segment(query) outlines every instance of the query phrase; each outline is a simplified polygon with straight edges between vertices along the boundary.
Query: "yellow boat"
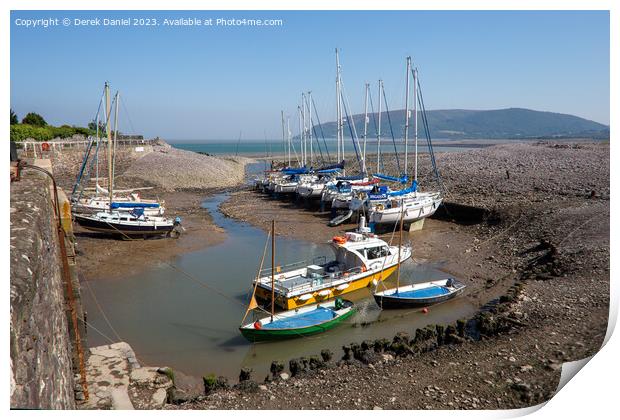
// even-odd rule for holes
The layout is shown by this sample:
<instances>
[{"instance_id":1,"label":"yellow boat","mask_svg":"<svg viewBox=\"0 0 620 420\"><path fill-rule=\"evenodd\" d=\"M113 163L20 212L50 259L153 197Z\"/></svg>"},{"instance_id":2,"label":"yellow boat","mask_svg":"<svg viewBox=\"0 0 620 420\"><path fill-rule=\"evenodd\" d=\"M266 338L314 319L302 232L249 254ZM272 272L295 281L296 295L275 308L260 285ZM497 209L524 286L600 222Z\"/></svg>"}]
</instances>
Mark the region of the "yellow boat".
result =
<instances>
[{"instance_id":1,"label":"yellow boat","mask_svg":"<svg viewBox=\"0 0 620 420\"><path fill-rule=\"evenodd\" d=\"M323 264L313 264L278 273L273 281L274 287L275 304L284 309L289 310L316 303L326 300L373 285L388 278L396 269L399 262L399 247L389 245L375 235L367 232L358 233L347 232L345 236L335 236L330 243L335 253L335 259ZM256 295L260 300L271 301L272 293L272 276L266 275L261 277L254 281L256 288ZM411 257L411 247L404 245L400 251L400 263Z\"/></svg>"}]
</instances>

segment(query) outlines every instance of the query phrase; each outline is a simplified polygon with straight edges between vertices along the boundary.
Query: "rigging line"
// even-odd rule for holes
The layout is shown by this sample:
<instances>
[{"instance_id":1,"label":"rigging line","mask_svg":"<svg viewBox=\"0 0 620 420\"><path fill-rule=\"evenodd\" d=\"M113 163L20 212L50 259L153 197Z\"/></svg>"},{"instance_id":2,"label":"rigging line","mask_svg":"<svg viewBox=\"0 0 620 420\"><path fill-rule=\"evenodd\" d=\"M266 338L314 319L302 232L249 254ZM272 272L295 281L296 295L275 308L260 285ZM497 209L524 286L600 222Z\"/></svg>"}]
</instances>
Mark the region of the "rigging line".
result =
<instances>
[{"instance_id":1,"label":"rigging line","mask_svg":"<svg viewBox=\"0 0 620 420\"><path fill-rule=\"evenodd\" d=\"M133 133L137 134L137 132L133 124L126 105L124 97L122 97L120 101L121 106L123 106L124 114L125 115L126 115L130 126Z\"/></svg>"},{"instance_id":2,"label":"rigging line","mask_svg":"<svg viewBox=\"0 0 620 420\"><path fill-rule=\"evenodd\" d=\"M71 197L73 198L79 185L81 187L81 181L83 176L83 172L86 165L88 161L88 158L92 149L92 143L93 141L92 136L88 136L90 141L84 154L83 161L82 165L75 182L72 190ZM98 125L98 117L101 110L104 94L105 96L105 89L101 95L97 111L93 120ZM98 130L98 127L95 128Z\"/></svg>"},{"instance_id":3,"label":"rigging line","mask_svg":"<svg viewBox=\"0 0 620 420\"><path fill-rule=\"evenodd\" d=\"M322 126L315 103L314 98L312 98L312 104L317 120L320 130L326 152L328 159L329 162L331 162L331 157L329 153L329 149L328 149L324 133Z\"/></svg>"},{"instance_id":4,"label":"rigging line","mask_svg":"<svg viewBox=\"0 0 620 420\"><path fill-rule=\"evenodd\" d=\"M235 299L227 295L216 288L207 284L184 270L173 264L168 262L163 263L167 265L173 269L183 274L187 277L193 280L202 286L213 291L222 297L238 305L245 307L245 305L239 302Z\"/></svg>"},{"instance_id":5,"label":"rigging line","mask_svg":"<svg viewBox=\"0 0 620 420\"><path fill-rule=\"evenodd\" d=\"M314 136L316 140L317 145L319 149L321 160L321 164L324 165L325 163L322 150L321 145L319 141L315 126L312 122L311 120L310 123L311 129ZM305 102L305 103L308 110L311 110L310 103L308 99L308 95L304 98ZM315 111L316 113L316 109L315 107Z\"/></svg>"},{"instance_id":6,"label":"rigging line","mask_svg":"<svg viewBox=\"0 0 620 420\"><path fill-rule=\"evenodd\" d=\"M374 104L372 98L372 92L369 91L369 99L371 110L371 114L375 133L375 137L378 139L380 137L380 133L378 131L378 126L376 118L376 114L374 108ZM384 168L382 155L381 154L379 155L380 163L381 167ZM383 169L380 171L385 172Z\"/></svg>"},{"instance_id":7,"label":"rigging line","mask_svg":"<svg viewBox=\"0 0 620 420\"><path fill-rule=\"evenodd\" d=\"M420 83L418 76L416 80L418 91L418 102L420 106L422 113L423 126L426 134L429 151L434 172L441 189L445 192L445 188L437 167L433 148L431 139L430 126L429 126Z\"/></svg>"},{"instance_id":8,"label":"rigging line","mask_svg":"<svg viewBox=\"0 0 620 420\"><path fill-rule=\"evenodd\" d=\"M359 151L360 149L358 136L353 115L349 113L350 108L351 109L346 92L344 85L341 81L341 95L343 98L343 105L345 105L345 110L347 113L347 119L350 120L350 128L353 132L352 137L353 144L355 149L358 162L360 169L360 173L364 173L364 168L365 164L360 157Z\"/></svg>"},{"instance_id":9,"label":"rigging line","mask_svg":"<svg viewBox=\"0 0 620 420\"><path fill-rule=\"evenodd\" d=\"M345 111L345 115L353 143L354 149L358 163L360 167L360 172L363 173L363 165L360 156L356 139L355 127L351 117L344 97L343 98L344 87L342 87L341 94L341 99L344 111Z\"/></svg>"},{"instance_id":10,"label":"rigging line","mask_svg":"<svg viewBox=\"0 0 620 420\"><path fill-rule=\"evenodd\" d=\"M399 174L403 173L401 169L400 162L396 145L395 138L391 121L390 113L389 110L387 100L385 93L384 87L382 87L383 93L383 97L386 109L386 113L388 120L388 124L390 128L390 131L393 143L395 153L397 161L397 165Z\"/></svg>"},{"instance_id":11,"label":"rigging line","mask_svg":"<svg viewBox=\"0 0 620 420\"><path fill-rule=\"evenodd\" d=\"M83 318L78 316L78 319L84 323L88 328L93 330L96 332L104 338L111 344L114 344L118 342L116 342L108 336L95 327L94 325L88 322ZM145 363L134 353L135 358L141 366L145 366Z\"/></svg>"},{"instance_id":12,"label":"rigging line","mask_svg":"<svg viewBox=\"0 0 620 420\"><path fill-rule=\"evenodd\" d=\"M268 246L270 238L271 238L272 232L270 231L267 236L264 248L259 267L257 274L255 278L254 286L250 300L250 304L252 303L252 299L255 298L255 294L261 274L262 269ZM242 325L251 309L249 304L247 308L241 323Z\"/></svg>"},{"instance_id":13,"label":"rigging line","mask_svg":"<svg viewBox=\"0 0 620 420\"><path fill-rule=\"evenodd\" d=\"M93 299L103 318L111 330L119 341L123 341L123 340L118 333L111 323L105 312L100 304L91 287L89 281L85 282L88 290Z\"/></svg>"}]
</instances>

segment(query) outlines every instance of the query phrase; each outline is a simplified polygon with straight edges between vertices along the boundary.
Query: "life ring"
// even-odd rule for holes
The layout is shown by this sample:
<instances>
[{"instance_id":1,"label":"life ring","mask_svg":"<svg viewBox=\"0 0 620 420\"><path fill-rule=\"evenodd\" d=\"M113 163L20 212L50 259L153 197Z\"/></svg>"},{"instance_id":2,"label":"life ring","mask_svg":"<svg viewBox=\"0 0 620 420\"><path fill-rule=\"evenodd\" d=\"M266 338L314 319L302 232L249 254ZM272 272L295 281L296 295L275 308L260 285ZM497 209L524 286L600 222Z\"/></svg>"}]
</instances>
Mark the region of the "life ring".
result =
<instances>
[{"instance_id":1,"label":"life ring","mask_svg":"<svg viewBox=\"0 0 620 420\"><path fill-rule=\"evenodd\" d=\"M376 206L376 210L379 211L383 211L384 209L384 205L382 204L377 204Z\"/></svg>"}]
</instances>

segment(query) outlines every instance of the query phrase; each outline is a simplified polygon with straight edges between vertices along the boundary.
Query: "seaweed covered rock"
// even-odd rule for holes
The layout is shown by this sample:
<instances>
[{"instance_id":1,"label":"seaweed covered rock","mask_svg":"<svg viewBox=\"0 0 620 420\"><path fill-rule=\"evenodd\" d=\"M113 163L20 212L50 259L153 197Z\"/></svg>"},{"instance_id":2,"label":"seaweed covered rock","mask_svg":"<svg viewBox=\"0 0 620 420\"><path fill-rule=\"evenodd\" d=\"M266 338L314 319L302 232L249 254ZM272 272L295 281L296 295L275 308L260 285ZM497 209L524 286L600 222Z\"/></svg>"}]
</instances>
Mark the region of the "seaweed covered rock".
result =
<instances>
[{"instance_id":1,"label":"seaweed covered rock","mask_svg":"<svg viewBox=\"0 0 620 420\"><path fill-rule=\"evenodd\" d=\"M284 367L285 367L284 362L275 360L271 363L270 369L271 375L272 373L273 378L276 378L282 371L283 373Z\"/></svg>"},{"instance_id":2,"label":"seaweed covered rock","mask_svg":"<svg viewBox=\"0 0 620 420\"><path fill-rule=\"evenodd\" d=\"M212 375L203 376L203 382L205 394L207 395L219 389L225 389L229 387L227 378L221 376L217 377L216 375L210 374Z\"/></svg>"},{"instance_id":3,"label":"seaweed covered rock","mask_svg":"<svg viewBox=\"0 0 620 420\"><path fill-rule=\"evenodd\" d=\"M333 357L333 353L331 350L327 349L323 349L322 351L321 349L321 356L324 362L327 363L331 361Z\"/></svg>"},{"instance_id":4,"label":"seaweed covered rock","mask_svg":"<svg viewBox=\"0 0 620 420\"><path fill-rule=\"evenodd\" d=\"M293 377L309 371L310 367L309 359L305 357L301 357L299 358L294 358L289 361L289 369Z\"/></svg>"}]
</instances>

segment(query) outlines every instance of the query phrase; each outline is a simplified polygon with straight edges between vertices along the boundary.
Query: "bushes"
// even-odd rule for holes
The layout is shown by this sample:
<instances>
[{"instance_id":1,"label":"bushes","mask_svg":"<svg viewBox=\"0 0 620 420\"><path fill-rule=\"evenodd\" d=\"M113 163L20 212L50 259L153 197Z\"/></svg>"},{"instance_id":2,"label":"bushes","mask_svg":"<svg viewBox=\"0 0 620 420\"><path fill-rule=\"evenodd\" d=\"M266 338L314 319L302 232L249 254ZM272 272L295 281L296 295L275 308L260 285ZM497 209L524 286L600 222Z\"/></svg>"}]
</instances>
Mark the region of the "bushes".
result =
<instances>
[{"instance_id":1,"label":"bushes","mask_svg":"<svg viewBox=\"0 0 620 420\"><path fill-rule=\"evenodd\" d=\"M95 134L89 129L81 127L73 127L66 125L60 126L62 127L46 126L40 127L27 124L14 124L10 126L10 140L18 142L28 139L32 139L38 141L48 141L54 138L68 138L78 134L86 136Z\"/></svg>"}]
</instances>

